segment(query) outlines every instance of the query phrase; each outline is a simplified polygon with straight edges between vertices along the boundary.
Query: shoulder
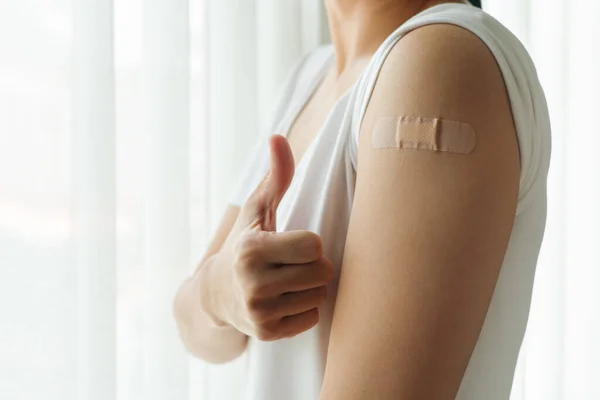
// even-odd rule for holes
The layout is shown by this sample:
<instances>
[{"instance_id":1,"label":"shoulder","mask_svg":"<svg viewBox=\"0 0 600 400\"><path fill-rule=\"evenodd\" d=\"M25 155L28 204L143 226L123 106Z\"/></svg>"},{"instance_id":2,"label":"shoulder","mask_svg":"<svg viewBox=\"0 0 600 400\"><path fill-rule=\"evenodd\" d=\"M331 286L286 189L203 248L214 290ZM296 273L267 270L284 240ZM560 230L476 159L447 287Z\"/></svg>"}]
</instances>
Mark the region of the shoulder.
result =
<instances>
[{"instance_id":1,"label":"shoulder","mask_svg":"<svg viewBox=\"0 0 600 400\"><path fill-rule=\"evenodd\" d=\"M405 34L392 48L386 60L388 64L399 59L405 61L405 66L419 66L423 63L450 66L460 64L464 66L473 65L474 60L477 65L485 64L489 67L496 67L493 55L485 43L474 33L470 30L461 26L447 23L434 23L418 27ZM408 54L412 57L405 58Z\"/></svg>"},{"instance_id":2,"label":"shoulder","mask_svg":"<svg viewBox=\"0 0 600 400\"><path fill-rule=\"evenodd\" d=\"M519 154L519 145L508 95L502 74L494 56L478 36L463 28L447 24L436 24L421 27L407 34L392 47L381 68L365 113L358 140L357 174L362 175L380 163L381 152L372 145L378 121L393 118L418 118L445 121L471 127L474 133L476 142L473 152L464 157L453 157L452 153L435 151L397 152L397 164L391 163L388 168L406 170L408 160L423 168L432 169L451 169L460 165L453 179L476 181L487 179L488 174L498 172L499 176L515 178L518 186ZM411 126L412 135L420 134L422 126ZM433 179L422 183L427 186L435 184Z\"/></svg>"},{"instance_id":3,"label":"shoulder","mask_svg":"<svg viewBox=\"0 0 600 400\"><path fill-rule=\"evenodd\" d=\"M495 57L487 46L477 35L466 29L455 25L437 23L416 28L405 35L393 45L382 64L367 107L361 130L361 136L372 129L376 119L383 117L408 116L448 119L471 124L478 134L494 134L498 131L514 137L515 133L510 103L502 74Z\"/></svg>"},{"instance_id":4,"label":"shoulder","mask_svg":"<svg viewBox=\"0 0 600 400\"><path fill-rule=\"evenodd\" d=\"M434 24L418 28L408 33L392 47L380 70L375 91L381 94L388 94L380 89L385 86L394 86L402 89L404 95L418 95L419 100L425 102L443 102L444 100L471 99L470 103L482 96L486 98L490 95L507 96L501 71L492 52L481 39L469 30L455 25L445 24Z\"/></svg>"}]
</instances>

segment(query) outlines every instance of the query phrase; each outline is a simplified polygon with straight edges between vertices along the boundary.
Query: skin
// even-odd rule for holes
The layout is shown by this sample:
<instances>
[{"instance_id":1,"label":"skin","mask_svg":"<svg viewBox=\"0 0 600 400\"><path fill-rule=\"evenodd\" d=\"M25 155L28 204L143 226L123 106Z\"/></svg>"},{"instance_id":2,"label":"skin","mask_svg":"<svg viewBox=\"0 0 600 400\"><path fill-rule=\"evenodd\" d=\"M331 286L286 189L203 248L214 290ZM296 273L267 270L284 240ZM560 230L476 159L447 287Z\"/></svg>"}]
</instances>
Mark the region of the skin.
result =
<instances>
[{"instance_id":1,"label":"skin","mask_svg":"<svg viewBox=\"0 0 600 400\"><path fill-rule=\"evenodd\" d=\"M228 211L213 243L194 275L183 283L174 301L174 313L182 340L191 353L209 362L222 363L234 359L244 351L249 336L262 340L275 340L294 336L311 328L319 322L318 306L322 304L326 295L326 285L333 277L332 263L323 257L321 238L314 233L300 230L276 233L275 212L294 175L294 159L289 145L283 136L274 135L270 140L271 166L269 173L249 197L237 216L235 211Z\"/></svg>"},{"instance_id":2,"label":"skin","mask_svg":"<svg viewBox=\"0 0 600 400\"><path fill-rule=\"evenodd\" d=\"M393 48L382 70L360 132L356 189L333 320L321 399L454 399L481 329L504 257L513 224L517 201L519 176L519 152L506 90L495 60L483 43L469 32L451 25L432 25L411 32ZM374 149L371 145L371 134L377 118L399 115L434 116L470 123L477 134L477 146L473 153L466 155L418 150Z\"/></svg>"},{"instance_id":3,"label":"skin","mask_svg":"<svg viewBox=\"0 0 600 400\"><path fill-rule=\"evenodd\" d=\"M333 400L392 399L454 399L483 323L508 243L516 209L520 169L518 146L507 93L498 66L486 46L472 33L452 25L430 25L411 32L395 45L382 67L360 131L356 186L334 314L321 399ZM192 354L211 362L226 362L244 352L248 335L267 341L292 336L312 327L319 320L316 308L324 299L323 287L331 277L331 265L322 257L319 237L307 231L274 233L273 214L292 177L295 163L300 159L333 103L354 81L375 49L396 27L421 10L440 2L408 0L326 0L337 62L294 123L289 142L277 135L271 138L271 171L240 211L230 206L204 259L195 274L183 284L175 301L175 314L183 341ZM446 118L471 124L477 135L477 148L468 155L419 150L373 149L370 137L377 118L403 115Z\"/></svg>"}]
</instances>

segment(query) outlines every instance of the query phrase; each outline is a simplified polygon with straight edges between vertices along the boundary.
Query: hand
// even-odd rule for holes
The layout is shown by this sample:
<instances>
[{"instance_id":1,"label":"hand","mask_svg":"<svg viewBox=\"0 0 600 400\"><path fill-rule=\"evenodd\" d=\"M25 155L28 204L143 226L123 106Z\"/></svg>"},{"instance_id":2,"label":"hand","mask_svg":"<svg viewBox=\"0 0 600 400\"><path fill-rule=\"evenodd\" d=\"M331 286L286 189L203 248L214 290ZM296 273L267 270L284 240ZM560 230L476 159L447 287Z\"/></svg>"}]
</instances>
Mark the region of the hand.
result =
<instances>
[{"instance_id":1,"label":"hand","mask_svg":"<svg viewBox=\"0 0 600 400\"><path fill-rule=\"evenodd\" d=\"M326 285L333 276L332 263L322 256L322 241L318 235L309 231L276 232L276 210L291 182L294 174L294 158L286 138L275 134L270 139L270 171L244 204L231 233L211 265L211 272L216 279L206 280L212 283L210 289L211 309L216 320L230 325L249 336L268 341L294 336L311 328L317 324L319 318L318 307L326 299Z\"/></svg>"}]
</instances>

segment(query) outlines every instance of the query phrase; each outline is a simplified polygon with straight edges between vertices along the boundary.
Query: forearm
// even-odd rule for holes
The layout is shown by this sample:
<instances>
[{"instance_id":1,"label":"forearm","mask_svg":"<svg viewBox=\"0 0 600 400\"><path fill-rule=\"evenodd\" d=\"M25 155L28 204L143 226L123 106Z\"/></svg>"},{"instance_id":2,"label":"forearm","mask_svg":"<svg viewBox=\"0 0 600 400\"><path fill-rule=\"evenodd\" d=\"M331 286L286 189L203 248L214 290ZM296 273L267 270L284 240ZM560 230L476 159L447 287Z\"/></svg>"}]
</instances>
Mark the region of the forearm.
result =
<instances>
[{"instance_id":1,"label":"forearm","mask_svg":"<svg viewBox=\"0 0 600 400\"><path fill-rule=\"evenodd\" d=\"M239 356L245 349L248 337L230 325L220 322L219 311L212 299L218 297L216 292L220 290L220 284L218 274L213 264L214 256L204 261L197 270L194 275L183 283L178 292L174 304L174 312L181 339L190 353L199 358L210 363L224 363L232 360Z\"/></svg>"}]
</instances>

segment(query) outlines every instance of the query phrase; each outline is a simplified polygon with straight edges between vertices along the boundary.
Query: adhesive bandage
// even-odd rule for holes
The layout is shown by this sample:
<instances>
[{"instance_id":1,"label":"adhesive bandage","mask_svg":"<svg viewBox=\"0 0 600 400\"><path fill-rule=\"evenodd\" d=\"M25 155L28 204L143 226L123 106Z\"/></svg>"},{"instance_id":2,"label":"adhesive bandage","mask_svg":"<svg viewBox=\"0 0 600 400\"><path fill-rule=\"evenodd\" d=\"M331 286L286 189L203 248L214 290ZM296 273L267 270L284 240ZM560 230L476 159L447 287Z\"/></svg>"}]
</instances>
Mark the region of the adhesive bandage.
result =
<instances>
[{"instance_id":1,"label":"adhesive bandage","mask_svg":"<svg viewBox=\"0 0 600 400\"><path fill-rule=\"evenodd\" d=\"M388 148L421 149L466 154L472 153L476 145L476 133L470 124L437 118L431 118L407 116L401 117L383 117L376 121L372 137L372 144L374 148Z\"/></svg>"}]
</instances>

